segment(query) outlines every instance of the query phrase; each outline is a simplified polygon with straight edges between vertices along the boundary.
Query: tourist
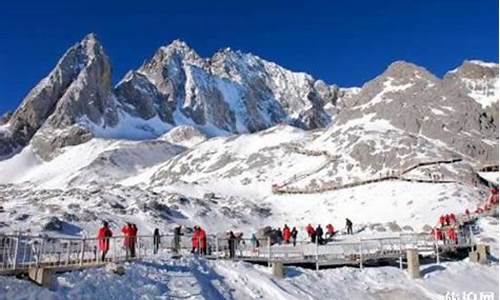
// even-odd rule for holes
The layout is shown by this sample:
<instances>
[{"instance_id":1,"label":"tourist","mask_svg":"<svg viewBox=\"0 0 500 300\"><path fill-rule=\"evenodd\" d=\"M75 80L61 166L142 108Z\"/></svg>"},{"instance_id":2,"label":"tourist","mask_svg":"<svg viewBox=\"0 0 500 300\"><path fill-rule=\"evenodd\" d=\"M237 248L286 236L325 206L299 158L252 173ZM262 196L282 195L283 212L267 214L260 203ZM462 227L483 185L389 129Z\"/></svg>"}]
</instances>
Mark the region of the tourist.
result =
<instances>
[{"instance_id":1,"label":"tourist","mask_svg":"<svg viewBox=\"0 0 500 300\"><path fill-rule=\"evenodd\" d=\"M293 227L292 231L291 232L291 236L293 245L295 248L296 244L297 236L298 232L296 228L297 227Z\"/></svg>"},{"instance_id":2,"label":"tourist","mask_svg":"<svg viewBox=\"0 0 500 300\"><path fill-rule=\"evenodd\" d=\"M251 238L252 250L255 252L258 247L259 249L260 244L259 241L256 236L255 233L253 233Z\"/></svg>"},{"instance_id":3,"label":"tourist","mask_svg":"<svg viewBox=\"0 0 500 300\"><path fill-rule=\"evenodd\" d=\"M346 217L346 222L347 234L353 234L353 229L352 231L353 224L351 220L347 218Z\"/></svg>"},{"instance_id":4,"label":"tourist","mask_svg":"<svg viewBox=\"0 0 500 300\"><path fill-rule=\"evenodd\" d=\"M198 227L196 225L192 228L194 229L192 237L192 248L191 253L197 253L199 246L199 239L198 232L199 234Z\"/></svg>"},{"instance_id":5,"label":"tourist","mask_svg":"<svg viewBox=\"0 0 500 300\"><path fill-rule=\"evenodd\" d=\"M101 261L105 261L105 259L106 255L109 250L110 246L110 242L109 238L112 237L112 232L109 228L108 223L109 222L103 221L103 225L98 231L98 235L97 235L99 247L99 249L101 252Z\"/></svg>"},{"instance_id":6,"label":"tourist","mask_svg":"<svg viewBox=\"0 0 500 300\"><path fill-rule=\"evenodd\" d=\"M316 234L317 243L319 244L323 244L323 229L322 229L320 224L318 224L318 225L315 232Z\"/></svg>"},{"instance_id":7,"label":"tourist","mask_svg":"<svg viewBox=\"0 0 500 300\"><path fill-rule=\"evenodd\" d=\"M334 228L332 224L329 224L326 226L327 232L325 236L326 239L332 239L335 233Z\"/></svg>"},{"instance_id":8,"label":"tourist","mask_svg":"<svg viewBox=\"0 0 500 300\"><path fill-rule=\"evenodd\" d=\"M173 248L173 252L175 253L179 253L181 248L180 245L182 233L182 227L181 225L174 227L174 233Z\"/></svg>"},{"instance_id":9,"label":"tourist","mask_svg":"<svg viewBox=\"0 0 500 300\"><path fill-rule=\"evenodd\" d=\"M131 256L131 246L132 242L131 240L132 224L130 223L128 223L122 227L121 232L122 232L124 237L123 242L123 244L125 248L126 255L126 259L129 259Z\"/></svg>"},{"instance_id":10,"label":"tourist","mask_svg":"<svg viewBox=\"0 0 500 300\"><path fill-rule=\"evenodd\" d=\"M198 227L198 245L199 249L198 253L201 255L206 255L207 253L207 247L206 232L200 227Z\"/></svg>"},{"instance_id":11,"label":"tourist","mask_svg":"<svg viewBox=\"0 0 500 300\"><path fill-rule=\"evenodd\" d=\"M236 238L233 232L231 231L230 231L228 236L228 240L229 256L230 259L234 259L235 257L235 246Z\"/></svg>"},{"instance_id":12,"label":"tourist","mask_svg":"<svg viewBox=\"0 0 500 300\"><path fill-rule=\"evenodd\" d=\"M157 228L155 228L153 236L153 250L154 254L157 254L159 249L160 241L160 236L159 229Z\"/></svg>"},{"instance_id":13,"label":"tourist","mask_svg":"<svg viewBox=\"0 0 500 300\"><path fill-rule=\"evenodd\" d=\"M131 257L136 257L136 249L138 230L136 224L131 224L130 239L130 247Z\"/></svg>"},{"instance_id":14,"label":"tourist","mask_svg":"<svg viewBox=\"0 0 500 300\"><path fill-rule=\"evenodd\" d=\"M289 228L285 223L282 235L283 239L285 244L289 244L290 242L291 233Z\"/></svg>"}]
</instances>

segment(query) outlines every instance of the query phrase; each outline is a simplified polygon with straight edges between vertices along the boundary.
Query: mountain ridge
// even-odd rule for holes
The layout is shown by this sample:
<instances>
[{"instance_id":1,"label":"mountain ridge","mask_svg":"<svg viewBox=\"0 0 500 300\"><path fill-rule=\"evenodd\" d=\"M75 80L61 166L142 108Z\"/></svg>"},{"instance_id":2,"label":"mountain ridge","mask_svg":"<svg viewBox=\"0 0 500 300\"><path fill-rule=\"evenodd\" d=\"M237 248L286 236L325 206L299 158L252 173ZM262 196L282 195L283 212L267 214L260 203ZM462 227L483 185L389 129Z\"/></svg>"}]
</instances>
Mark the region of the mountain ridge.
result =
<instances>
[{"instance_id":1,"label":"mountain ridge","mask_svg":"<svg viewBox=\"0 0 500 300\"><path fill-rule=\"evenodd\" d=\"M479 127L473 124L452 125L458 128L465 126L465 131L486 130L486 137L491 138L493 129L498 125L490 126L491 121L499 123L490 112L485 116L486 103L492 103L498 96L495 88L498 84L498 65L471 59L439 78L424 68L404 61L395 61L380 75L369 81L360 88L341 88L334 84L329 85L304 72L293 72L253 54L225 48L218 50L211 57L203 58L184 41L177 39L161 47L137 69L128 71L114 86L111 80L111 62L97 36L91 33L67 50L50 73L33 88L14 112L3 117L0 129L0 158L8 158L30 143L41 158L49 160L66 146L80 144L95 137L133 139L155 139L178 125L195 126L208 137L212 136L256 132L283 123L306 129L326 128L332 123L346 122L357 114L378 110L378 114L397 102L382 101L381 87L392 89L387 94L404 99L396 114L382 114L382 117L397 125L412 118L407 108L407 99L430 106L425 97L452 97L465 105L464 115L471 114L483 124ZM428 113L423 110L415 126L401 125L395 127L417 133ZM483 155L486 149L464 153L474 157ZM441 102L433 111L443 111ZM473 142L463 142L460 147L468 147ZM480 108L471 101L480 102Z\"/></svg>"}]
</instances>

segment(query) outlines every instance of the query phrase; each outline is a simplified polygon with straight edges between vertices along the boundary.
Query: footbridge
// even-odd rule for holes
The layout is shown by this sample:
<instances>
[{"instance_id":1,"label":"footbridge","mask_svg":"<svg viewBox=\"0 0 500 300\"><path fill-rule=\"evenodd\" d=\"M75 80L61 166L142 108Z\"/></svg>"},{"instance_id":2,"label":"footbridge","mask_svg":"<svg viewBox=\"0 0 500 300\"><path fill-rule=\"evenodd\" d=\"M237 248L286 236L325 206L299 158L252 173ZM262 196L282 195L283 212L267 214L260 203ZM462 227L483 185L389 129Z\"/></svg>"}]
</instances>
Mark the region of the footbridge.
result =
<instances>
[{"instance_id":1,"label":"footbridge","mask_svg":"<svg viewBox=\"0 0 500 300\"><path fill-rule=\"evenodd\" d=\"M264 238L253 241L249 239L236 239L234 243L234 251L228 246L232 243L225 237L208 236L206 259L225 259L240 260L255 263L270 263L277 261L290 265L314 264L318 268L322 266L362 265L396 258L402 265L407 249L416 249L420 255L435 257L438 261L444 255L472 247L475 242L469 228L464 227L458 234L458 240L455 244L436 240L428 233L403 233L369 237L341 236L324 244L312 243L308 241L298 241L296 245L273 243L270 238ZM30 269L37 268L49 269L54 272L61 272L100 267L112 262L119 263L133 260L154 259L156 255L165 253L174 255L189 255L191 238L184 235L179 248L174 247L172 235L162 235L159 250L155 251L153 236L142 235L137 236L135 257L130 257L123 245L124 236L109 237L109 249L103 261L98 245L100 239L77 237L46 237L22 235L0 235L0 275L12 275L28 273Z\"/></svg>"}]
</instances>

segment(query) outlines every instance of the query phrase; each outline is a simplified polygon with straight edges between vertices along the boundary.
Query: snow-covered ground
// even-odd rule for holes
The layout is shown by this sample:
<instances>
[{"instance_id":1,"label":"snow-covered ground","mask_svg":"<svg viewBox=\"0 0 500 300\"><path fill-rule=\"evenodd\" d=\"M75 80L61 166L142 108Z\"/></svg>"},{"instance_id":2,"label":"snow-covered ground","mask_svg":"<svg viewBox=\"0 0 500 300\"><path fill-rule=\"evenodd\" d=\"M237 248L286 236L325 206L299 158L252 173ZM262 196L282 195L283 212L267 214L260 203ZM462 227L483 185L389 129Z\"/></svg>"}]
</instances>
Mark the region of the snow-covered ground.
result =
<instances>
[{"instance_id":1,"label":"snow-covered ground","mask_svg":"<svg viewBox=\"0 0 500 300\"><path fill-rule=\"evenodd\" d=\"M35 286L27 281L10 277L0 277L0 299L200 299L281 299L285 300L304 299L443 299L446 294L476 293L478 298L480 294L494 293L494 299L498 299L498 264L482 265L474 264L467 261L451 262L421 266L422 279L413 280L408 278L406 272L395 267L385 267L360 269L347 267L317 271L295 267L287 267L285 277L281 279L271 276L269 268L241 262L221 261L208 261L194 257L189 257L176 260L164 255L157 259L125 264L126 273L122 276L107 272L105 269L94 269L57 275L52 291ZM474 285L469 283L474 279Z\"/></svg>"}]
</instances>

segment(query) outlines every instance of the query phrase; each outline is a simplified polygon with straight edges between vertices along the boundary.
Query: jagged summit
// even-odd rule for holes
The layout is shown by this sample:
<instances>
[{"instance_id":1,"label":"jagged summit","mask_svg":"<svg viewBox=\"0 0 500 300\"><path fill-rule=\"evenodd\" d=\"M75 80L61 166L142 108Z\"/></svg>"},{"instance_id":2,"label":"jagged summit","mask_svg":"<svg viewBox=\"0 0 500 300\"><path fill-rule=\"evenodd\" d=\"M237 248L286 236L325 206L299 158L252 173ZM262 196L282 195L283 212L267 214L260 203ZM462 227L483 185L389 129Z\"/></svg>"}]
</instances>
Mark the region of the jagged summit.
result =
<instances>
[{"instance_id":1,"label":"jagged summit","mask_svg":"<svg viewBox=\"0 0 500 300\"><path fill-rule=\"evenodd\" d=\"M191 126L208 137L259 131L283 123L306 129L328 127L335 115L338 123L347 122L360 114L375 113L378 118L384 118L412 132L418 132L429 110L435 112L436 99L448 99L444 102L439 100L439 105L458 106L468 114L482 115L481 107L476 102L487 102L497 97L492 88L497 84L498 70L495 65L474 60L468 61L441 80L422 67L403 61L395 61L380 75L359 89L345 89L317 80L307 73L293 72L253 54L227 48L218 51L208 58L203 58L184 41L177 39L157 50L152 57L136 70L130 70L113 88L111 80L111 63L97 35L91 32L68 50L58 62L52 71L33 88L10 118L3 118L0 134L0 157L8 157L28 144L44 159L49 159L65 146L79 144L95 137L137 139L156 138L176 126ZM461 124L482 132L491 127L487 120L477 116L481 126ZM466 116L459 114L461 120Z\"/></svg>"}]
</instances>

